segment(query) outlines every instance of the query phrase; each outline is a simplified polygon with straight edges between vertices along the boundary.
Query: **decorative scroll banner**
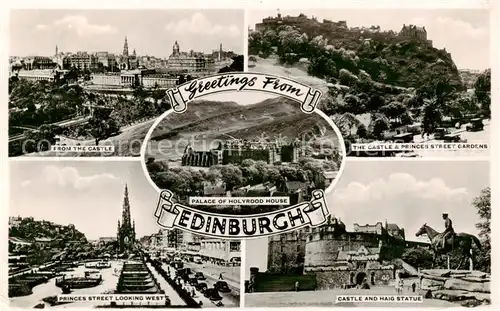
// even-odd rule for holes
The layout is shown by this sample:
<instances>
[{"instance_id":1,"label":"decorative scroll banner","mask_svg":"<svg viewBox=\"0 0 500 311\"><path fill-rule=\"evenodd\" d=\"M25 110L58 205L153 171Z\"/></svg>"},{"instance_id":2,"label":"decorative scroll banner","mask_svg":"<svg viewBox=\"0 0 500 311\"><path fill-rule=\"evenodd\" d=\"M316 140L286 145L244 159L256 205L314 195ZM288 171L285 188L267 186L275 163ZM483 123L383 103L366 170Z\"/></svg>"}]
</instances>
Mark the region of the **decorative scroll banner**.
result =
<instances>
[{"instance_id":1,"label":"decorative scroll banner","mask_svg":"<svg viewBox=\"0 0 500 311\"><path fill-rule=\"evenodd\" d=\"M183 84L175 88L167 90L167 95L171 103L174 112L179 113L185 112L187 108L187 103L200 97L212 94L229 91L260 91L285 96L298 101L301 103L301 110L305 113L312 113L316 107L321 96L321 92L303 84L281 77L258 73L230 73L196 79Z\"/></svg>"},{"instance_id":2,"label":"decorative scroll banner","mask_svg":"<svg viewBox=\"0 0 500 311\"><path fill-rule=\"evenodd\" d=\"M155 212L155 216L159 225L166 228L171 229L175 227L198 234L213 236L218 238L235 239L250 238L282 233L295 230L308 226L314 227L319 226L325 223L329 214L329 210L325 198L324 190L313 190L312 195L313 199L308 202L303 202L277 211L255 215L236 215L218 214L201 211L173 202L173 193L168 190L163 190L160 194L159 201Z\"/></svg>"}]
</instances>

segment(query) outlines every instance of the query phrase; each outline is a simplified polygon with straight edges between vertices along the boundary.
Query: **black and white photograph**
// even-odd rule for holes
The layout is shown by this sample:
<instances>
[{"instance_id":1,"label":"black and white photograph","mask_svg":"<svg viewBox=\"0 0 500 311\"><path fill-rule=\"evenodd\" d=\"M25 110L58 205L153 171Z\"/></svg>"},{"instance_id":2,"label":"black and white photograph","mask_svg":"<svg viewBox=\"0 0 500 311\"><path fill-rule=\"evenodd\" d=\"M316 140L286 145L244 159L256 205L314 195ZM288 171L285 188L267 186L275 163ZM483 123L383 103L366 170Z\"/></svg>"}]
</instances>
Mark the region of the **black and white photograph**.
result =
<instances>
[{"instance_id":1,"label":"black and white photograph","mask_svg":"<svg viewBox=\"0 0 500 311\"><path fill-rule=\"evenodd\" d=\"M192 308L240 307L240 289L241 241L210 238L194 235L177 229L169 230L159 228L153 216L157 196L145 178L139 161L130 162L66 161L11 162L8 252L8 295L11 307L26 308L84 307L113 308Z\"/></svg>"},{"instance_id":2,"label":"black and white photograph","mask_svg":"<svg viewBox=\"0 0 500 311\"><path fill-rule=\"evenodd\" d=\"M192 101L187 111L181 114L172 113L165 116L153 129L146 143L146 149L144 157L146 172L157 189L167 189L173 192L178 202L188 203L191 197L287 197L288 201L281 205L249 204L240 205L208 204L197 204L196 208L203 211L226 214L245 215L275 211L279 209L312 199L312 192L317 189L330 190L336 181L344 159L340 133L329 119L318 113L304 114L300 108L300 103L286 97L254 92L225 92L206 96L201 100Z\"/></svg>"},{"instance_id":3,"label":"black and white photograph","mask_svg":"<svg viewBox=\"0 0 500 311\"><path fill-rule=\"evenodd\" d=\"M285 234L246 241L246 250L244 272L245 282L245 307L367 307L472 307L490 304L491 242L491 213L490 164L486 161L412 161L389 161L348 161L339 183L327 199L332 209L328 223L320 227L303 229ZM344 298L354 295L365 297L392 297L390 301L355 301Z\"/></svg>"},{"instance_id":4,"label":"black and white photograph","mask_svg":"<svg viewBox=\"0 0 500 311\"><path fill-rule=\"evenodd\" d=\"M484 9L349 9L279 10L248 10L248 68L250 72L263 72L291 78L323 91L322 103L319 108L332 119L342 132L348 155L354 157L416 157L489 156L491 81L489 11Z\"/></svg>"},{"instance_id":5,"label":"black and white photograph","mask_svg":"<svg viewBox=\"0 0 500 311\"><path fill-rule=\"evenodd\" d=\"M166 90L198 77L219 73L240 71L244 70L243 49L245 39L243 31L243 9L235 10L85 10L81 11L61 10L13 10L10 17L9 84L9 157L26 156L139 156L142 143L155 118L172 108Z\"/></svg>"}]
</instances>

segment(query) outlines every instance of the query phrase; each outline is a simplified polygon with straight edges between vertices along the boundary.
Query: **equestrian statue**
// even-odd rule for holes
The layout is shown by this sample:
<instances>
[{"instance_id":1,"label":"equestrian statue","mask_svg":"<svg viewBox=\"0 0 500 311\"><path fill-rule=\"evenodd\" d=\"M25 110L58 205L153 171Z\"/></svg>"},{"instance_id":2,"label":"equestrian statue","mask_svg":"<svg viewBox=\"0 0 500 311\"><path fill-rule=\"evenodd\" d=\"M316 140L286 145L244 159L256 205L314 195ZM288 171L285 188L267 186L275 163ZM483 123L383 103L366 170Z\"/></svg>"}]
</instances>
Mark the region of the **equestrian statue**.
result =
<instances>
[{"instance_id":1,"label":"equestrian statue","mask_svg":"<svg viewBox=\"0 0 500 311\"><path fill-rule=\"evenodd\" d=\"M447 213L442 213L445 229L441 234L426 224L421 227L416 234L417 237L426 234L430 241L431 249L433 250L434 256L433 260L436 265L436 260L439 255L447 254L457 249L462 256L462 258L459 265L456 270L460 269L465 261L468 259L474 260L472 252L472 245L475 244L478 249L481 250L481 244L479 240L476 236L466 233L455 233L452 222Z\"/></svg>"}]
</instances>

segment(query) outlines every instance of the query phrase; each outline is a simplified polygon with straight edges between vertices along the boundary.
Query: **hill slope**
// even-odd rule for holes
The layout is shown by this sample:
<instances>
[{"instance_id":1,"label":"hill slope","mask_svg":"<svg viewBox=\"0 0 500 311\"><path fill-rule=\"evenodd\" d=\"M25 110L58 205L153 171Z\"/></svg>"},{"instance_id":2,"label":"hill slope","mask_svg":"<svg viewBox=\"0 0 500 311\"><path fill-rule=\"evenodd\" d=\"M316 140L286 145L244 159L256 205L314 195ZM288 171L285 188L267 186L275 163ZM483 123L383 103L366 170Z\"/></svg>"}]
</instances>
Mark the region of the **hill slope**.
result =
<instances>
[{"instance_id":1,"label":"hill slope","mask_svg":"<svg viewBox=\"0 0 500 311\"><path fill-rule=\"evenodd\" d=\"M373 81L405 87L421 88L437 77L447 79L459 89L463 86L457 68L448 52L432 47L431 42L409 40L392 32L374 32L357 30L345 27L334 27L330 24L324 23L309 19L303 22L287 25L271 26L259 31L253 31L249 37L249 55L260 55L266 57L275 52L283 63L293 64L304 58L308 60L310 74L320 77L338 78L341 69L345 69L356 75L363 71L369 74Z\"/></svg>"}]
</instances>

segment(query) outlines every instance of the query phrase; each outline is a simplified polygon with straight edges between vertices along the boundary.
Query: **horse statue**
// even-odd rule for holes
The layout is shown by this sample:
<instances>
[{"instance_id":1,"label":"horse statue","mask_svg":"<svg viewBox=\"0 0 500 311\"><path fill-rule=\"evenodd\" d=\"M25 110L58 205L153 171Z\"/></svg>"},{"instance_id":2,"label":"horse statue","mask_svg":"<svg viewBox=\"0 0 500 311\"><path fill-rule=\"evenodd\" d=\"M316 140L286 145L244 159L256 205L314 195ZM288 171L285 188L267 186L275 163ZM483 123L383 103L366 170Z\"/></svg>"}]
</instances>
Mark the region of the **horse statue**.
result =
<instances>
[{"instance_id":1,"label":"horse statue","mask_svg":"<svg viewBox=\"0 0 500 311\"><path fill-rule=\"evenodd\" d=\"M431 242L431 249L433 250L434 256L433 260L435 265L438 254L439 255L446 254L453 250L458 249L462 255L462 258L459 265L456 269L457 270L461 268L464 262L468 259L474 260L473 255L471 251L473 242L481 251L481 244L479 240L476 236L466 233L457 233L452 236L447 238L443 246L442 240L444 233L440 233L435 230L426 224L424 224L418 231L416 234L417 237L426 234Z\"/></svg>"}]
</instances>

